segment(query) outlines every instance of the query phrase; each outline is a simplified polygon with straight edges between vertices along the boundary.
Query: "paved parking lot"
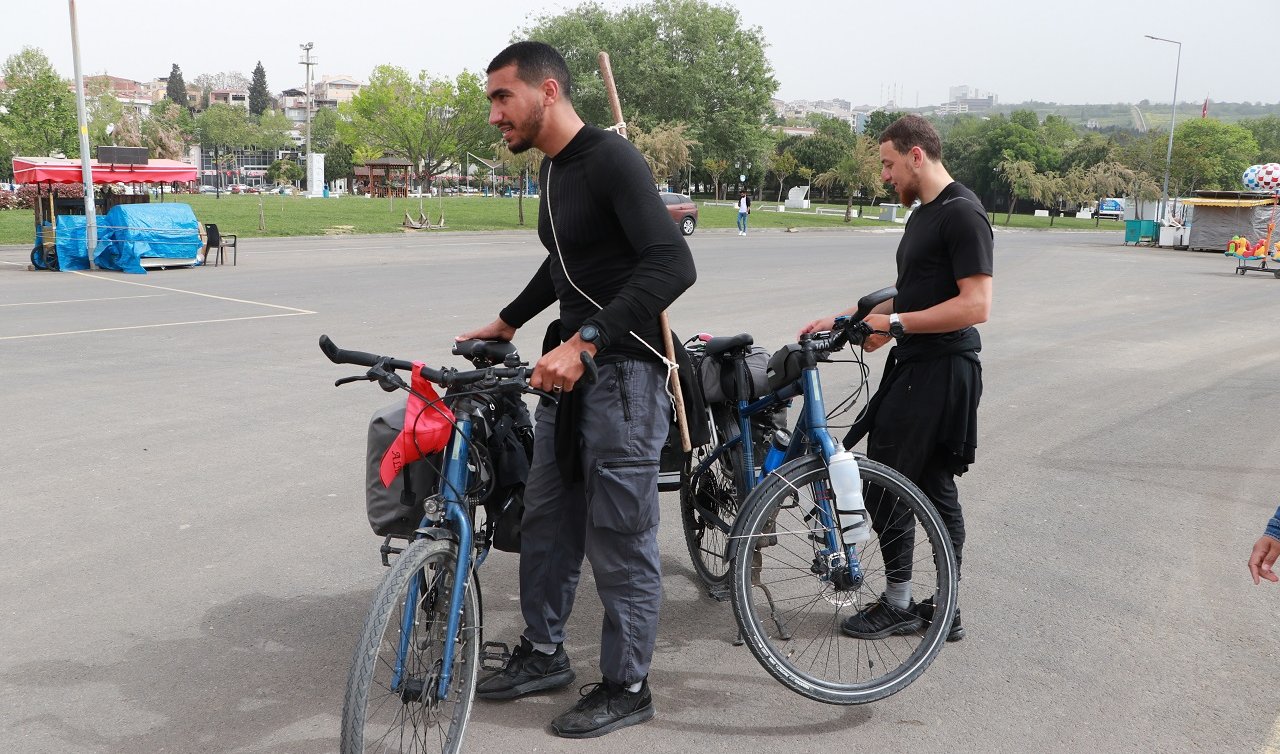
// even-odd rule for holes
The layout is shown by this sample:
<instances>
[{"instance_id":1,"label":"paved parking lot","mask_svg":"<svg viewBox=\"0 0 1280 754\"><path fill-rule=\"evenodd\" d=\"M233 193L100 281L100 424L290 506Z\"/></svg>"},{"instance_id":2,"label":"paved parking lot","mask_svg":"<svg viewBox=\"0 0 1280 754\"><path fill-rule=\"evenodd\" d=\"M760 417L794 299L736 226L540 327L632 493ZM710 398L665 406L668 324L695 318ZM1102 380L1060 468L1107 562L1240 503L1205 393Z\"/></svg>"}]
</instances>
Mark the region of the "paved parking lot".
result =
<instances>
[{"instance_id":1,"label":"paved parking lot","mask_svg":"<svg viewBox=\"0 0 1280 754\"><path fill-rule=\"evenodd\" d=\"M333 380L350 372L324 361L315 344L321 332L345 346L446 364L452 335L490 320L526 281L543 253L529 233L408 235L246 241L241 266L157 271L144 276L28 272L21 247L0 247L0 466L4 469L0 508L0 749L16 752L334 752L349 653L382 568L362 509L364 434L369 413L393 399L366 384L334 389ZM812 704L777 685L733 639L732 610L699 594L681 539L675 496L667 494L661 533L666 593L653 679L657 719L592 742L563 742L546 731L548 721L577 698L574 689L503 705L477 703L465 749L477 752L661 752L820 751L1266 751L1280 746L1275 700L1280 652L1280 586L1249 583L1245 558L1280 497L1277 389L1280 384L1279 281L1267 275L1236 276L1221 255L1121 246L1119 233L999 233L993 321L983 328L986 375L978 463L960 482L970 530L961 595L969 639L947 647L922 680L888 700L855 709ZM691 238L700 281L670 312L678 333L752 331L763 346L780 347L801 324L891 282L896 234L871 232L699 233ZM483 570L487 637L511 638L519 631L515 557L497 552ZM568 648L584 683L595 676L600 612L589 578L583 581ZM848 391L853 374L835 364L823 372L828 391ZM538 347L545 315L516 339L527 355Z\"/></svg>"}]
</instances>

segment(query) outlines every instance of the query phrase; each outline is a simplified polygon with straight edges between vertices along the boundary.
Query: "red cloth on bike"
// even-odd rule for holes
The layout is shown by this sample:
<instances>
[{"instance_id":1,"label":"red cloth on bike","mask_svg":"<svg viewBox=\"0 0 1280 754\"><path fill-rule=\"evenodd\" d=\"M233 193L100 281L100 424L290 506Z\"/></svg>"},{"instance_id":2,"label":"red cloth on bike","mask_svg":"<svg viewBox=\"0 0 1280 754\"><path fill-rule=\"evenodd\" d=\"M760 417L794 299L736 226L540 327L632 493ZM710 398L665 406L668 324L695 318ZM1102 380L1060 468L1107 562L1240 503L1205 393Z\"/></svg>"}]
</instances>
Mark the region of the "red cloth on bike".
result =
<instances>
[{"instance_id":1,"label":"red cloth on bike","mask_svg":"<svg viewBox=\"0 0 1280 754\"><path fill-rule=\"evenodd\" d=\"M380 466L381 483L388 487L406 465L445 448L451 435L454 415L440 398L432 383L420 375L423 363L415 362L411 380L413 391L407 399L403 429L384 454ZM425 397L425 401L417 395Z\"/></svg>"}]
</instances>

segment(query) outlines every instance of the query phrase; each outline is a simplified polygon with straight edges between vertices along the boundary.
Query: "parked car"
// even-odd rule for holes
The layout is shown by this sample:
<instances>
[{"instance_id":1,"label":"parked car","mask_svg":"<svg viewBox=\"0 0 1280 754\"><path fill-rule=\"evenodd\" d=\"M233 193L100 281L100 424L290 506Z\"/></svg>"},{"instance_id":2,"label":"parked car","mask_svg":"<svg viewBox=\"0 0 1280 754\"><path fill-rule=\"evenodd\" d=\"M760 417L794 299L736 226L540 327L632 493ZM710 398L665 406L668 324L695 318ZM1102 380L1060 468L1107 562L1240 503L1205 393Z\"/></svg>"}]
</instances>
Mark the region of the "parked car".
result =
<instances>
[{"instance_id":1,"label":"parked car","mask_svg":"<svg viewBox=\"0 0 1280 754\"><path fill-rule=\"evenodd\" d=\"M689 196L675 193L663 193L660 194L668 212L672 218L679 226L683 235L688 236L694 233L698 220L698 207Z\"/></svg>"},{"instance_id":2,"label":"parked car","mask_svg":"<svg viewBox=\"0 0 1280 754\"><path fill-rule=\"evenodd\" d=\"M202 184L199 188L199 194L213 194L218 192L218 188L214 185Z\"/></svg>"}]
</instances>

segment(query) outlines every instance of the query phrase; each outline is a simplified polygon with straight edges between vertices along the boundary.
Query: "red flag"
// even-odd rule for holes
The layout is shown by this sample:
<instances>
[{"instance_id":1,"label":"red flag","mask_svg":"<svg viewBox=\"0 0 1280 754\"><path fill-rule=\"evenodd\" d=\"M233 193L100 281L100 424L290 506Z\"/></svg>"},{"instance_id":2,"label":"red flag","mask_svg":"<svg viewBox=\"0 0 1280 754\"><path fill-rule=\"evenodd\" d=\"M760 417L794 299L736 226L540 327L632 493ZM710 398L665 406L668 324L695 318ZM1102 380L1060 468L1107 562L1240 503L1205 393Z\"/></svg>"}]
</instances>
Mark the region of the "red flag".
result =
<instances>
[{"instance_id":1,"label":"red flag","mask_svg":"<svg viewBox=\"0 0 1280 754\"><path fill-rule=\"evenodd\" d=\"M1206 97L1204 104L1202 108L1202 116L1201 114L1202 119L1207 117L1209 99Z\"/></svg>"},{"instance_id":2,"label":"red flag","mask_svg":"<svg viewBox=\"0 0 1280 754\"><path fill-rule=\"evenodd\" d=\"M387 488L405 465L445 448L450 438L454 416L450 409L441 401L432 384L420 375L422 364L415 361L411 385L416 392L427 398L429 404L411 393L408 398L405 411L404 428L385 453L380 464L380 478Z\"/></svg>"}]
</instances>

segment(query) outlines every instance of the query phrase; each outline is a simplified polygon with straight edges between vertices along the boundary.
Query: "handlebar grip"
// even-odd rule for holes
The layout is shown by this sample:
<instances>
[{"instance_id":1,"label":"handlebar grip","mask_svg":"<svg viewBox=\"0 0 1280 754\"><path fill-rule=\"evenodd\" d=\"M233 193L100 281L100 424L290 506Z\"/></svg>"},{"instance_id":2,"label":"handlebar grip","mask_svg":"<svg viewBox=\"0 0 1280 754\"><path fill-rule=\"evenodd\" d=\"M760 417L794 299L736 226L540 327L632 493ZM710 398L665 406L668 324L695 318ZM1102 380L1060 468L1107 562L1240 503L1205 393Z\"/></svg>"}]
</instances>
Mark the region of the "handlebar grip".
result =
<instances>
[{"instance_id":1,"label":"handlebar grip","mask_svg":"<svg viewBox=\"0 0 1280 754\"><path fill-rule=\"evenodd\" d=\"M323 353L328 357L331 362L341 364L352 364L369 367L373 366L379 361L379 357L370 353L355 351L348 351L340 348L326 335L321 335L319 341L319 345Z\"/></svg>"},{"instance_id":2,"label":"handlebar grip","mask_svg":"<svg viewBox=\"0 0 1280 754\"><path fill-rule=\"evenodd\" d=\"M580 353L580 358L585 369L583 378L587 383L592 384L596 383L598 376L598 368L592 357L585 350Z\"/></svg>"}]
</instances>

